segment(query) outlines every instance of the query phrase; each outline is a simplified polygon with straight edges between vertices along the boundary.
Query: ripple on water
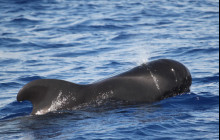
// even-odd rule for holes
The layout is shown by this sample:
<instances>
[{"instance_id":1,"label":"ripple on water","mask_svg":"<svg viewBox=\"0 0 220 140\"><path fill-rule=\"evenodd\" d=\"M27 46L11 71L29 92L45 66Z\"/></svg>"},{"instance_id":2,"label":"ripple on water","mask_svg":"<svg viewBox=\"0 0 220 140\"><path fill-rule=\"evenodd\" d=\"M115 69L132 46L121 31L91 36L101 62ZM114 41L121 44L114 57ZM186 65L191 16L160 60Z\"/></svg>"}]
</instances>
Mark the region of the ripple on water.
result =
<instances>
[{"instance_id":1,"label":"ripple on water","mask_svg":"<svg viewBox=\"0 0 220 140\"><path fill-rule=\"evenodd\" d=\"M29 82L34 80L43 79L43 77L39 76L33 76L29 75L24 77L23 76L18 79L19 80L25 82Z\"/></svg>"},{"instance_id":2,"label":"ripple on water","mask_svg":"<svg viewBox=\"0 0 220 140\"><path fill-rule=\"evenodd\" d=\"M125 0L56 0L52 1L46 0L0 0L0 98L0 139L98 139L215 139L219 139L219 38L219 1L213 0L194 1L190 0L181 1L161 0L137 0L133 1ZM28 102L16 102L16 96L21 87L30 81L45 78L52 78L61 79L78 83L87 84L127 70L137 65L143 59L155 60L161 58L168 58L177 60L185 64L192 73L193 81L191 93L171 98L149 105L143 104L127 105L123 106L119 103L85 107L77 110L60 112L54 112L40 116L31 116L32 104Z\"/></svg>"}]
</instances>

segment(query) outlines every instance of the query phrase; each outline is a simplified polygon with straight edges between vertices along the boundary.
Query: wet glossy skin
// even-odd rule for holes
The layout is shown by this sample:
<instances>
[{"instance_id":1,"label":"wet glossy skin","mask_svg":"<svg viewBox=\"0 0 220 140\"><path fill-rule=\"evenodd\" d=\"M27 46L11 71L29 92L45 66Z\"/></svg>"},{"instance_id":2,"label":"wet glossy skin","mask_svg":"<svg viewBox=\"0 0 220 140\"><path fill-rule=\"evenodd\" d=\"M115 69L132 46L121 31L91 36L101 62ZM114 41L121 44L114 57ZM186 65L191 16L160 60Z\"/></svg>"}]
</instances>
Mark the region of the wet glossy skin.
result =
<instances>
[{"instance_id":1,"label":"wet glossy skin","mask_svg":"<svg viewBox=\"0 0 220 140\"><path fill-rule=\"evenodd\" d=\"M33 81L24 86L20 91L17 96L17 100L20 101L28 100L32 102L33 106L32 114L43 114L51 111L64 110L70 110L75 109L79 106L83 104L88 104L96 102L98 100L118 100L123 101L141 103L139 102L150 103L155 102L163 99L169 97L184 93L189 91L192 81L191 75L188 69L182 64L176 61L165 59L161 59L159 60L153 61L134 68L129 71L113 77L88 85L79 85L65 81L61 80L51 79L44 79Z\"/></svg>"}]
</instances>

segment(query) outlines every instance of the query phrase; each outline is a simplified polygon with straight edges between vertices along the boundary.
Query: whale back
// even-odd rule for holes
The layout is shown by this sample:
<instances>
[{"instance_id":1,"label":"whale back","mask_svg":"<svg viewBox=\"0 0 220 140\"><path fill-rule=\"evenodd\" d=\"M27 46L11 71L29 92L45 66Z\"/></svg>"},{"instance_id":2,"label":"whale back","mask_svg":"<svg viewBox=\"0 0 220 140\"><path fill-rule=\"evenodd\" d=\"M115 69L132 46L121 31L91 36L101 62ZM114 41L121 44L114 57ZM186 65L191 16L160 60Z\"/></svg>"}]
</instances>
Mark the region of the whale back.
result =
<instances>
[{"instance_id":1,"label":"whale back","mask_svg":"<svg viewBox=\"0 0 220 140\"><path fill-rule=\"evenodd\" d=\"M129 71L99 82L95 83L95 87L96 91L94 92L105 93L113 93L112 97L116 100L122 100L134 102L142 102L151 103L157 101L180 94L187 92L189 92L192 81L191 75L188 69L182 64L176 61L172 60L164 59L153 61L134 68Z\"/></svg>"}]
</instances>

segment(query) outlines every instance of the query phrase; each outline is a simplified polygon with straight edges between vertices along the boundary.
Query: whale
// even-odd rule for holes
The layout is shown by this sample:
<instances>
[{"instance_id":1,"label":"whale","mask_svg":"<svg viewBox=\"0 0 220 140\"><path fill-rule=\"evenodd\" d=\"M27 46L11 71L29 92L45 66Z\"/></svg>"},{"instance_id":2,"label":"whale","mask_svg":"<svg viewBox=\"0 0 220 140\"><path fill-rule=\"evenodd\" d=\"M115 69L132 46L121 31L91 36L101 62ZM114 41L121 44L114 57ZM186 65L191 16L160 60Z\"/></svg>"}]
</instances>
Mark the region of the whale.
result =
<instances>
[{"instance_id":1,"label":"whale","mask_svg":"<svg viewBox=\"0 0 220 140\"><path fill-rule=\"evenodd\" d=\"M143 64L123 73L113 76L109 78L85 85L76 84L71 82L66 81L57 79L41 79L32 81L23 86L20 90L17 95L17 101L21 102L26 100L32 102L33 108L31 114L34 115L45 114L49 112L57 111L74 110L85 105L93 104L97 103L101 103L105 101L121 101L133 103L153 103L171 97L190 92L190 87L192 83L192 78L189 69L181 63L177 61L168 59L160 59L149 62Z\"/></svg>"}]
</instances>

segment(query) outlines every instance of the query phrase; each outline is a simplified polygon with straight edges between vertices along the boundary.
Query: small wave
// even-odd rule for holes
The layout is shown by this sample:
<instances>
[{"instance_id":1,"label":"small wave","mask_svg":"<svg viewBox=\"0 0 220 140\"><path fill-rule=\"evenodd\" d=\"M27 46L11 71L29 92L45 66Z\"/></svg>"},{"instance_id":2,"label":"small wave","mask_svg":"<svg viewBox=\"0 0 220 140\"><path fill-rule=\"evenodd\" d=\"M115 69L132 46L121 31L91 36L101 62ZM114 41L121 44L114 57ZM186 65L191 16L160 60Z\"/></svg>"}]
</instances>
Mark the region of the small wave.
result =
<instances>
[{"instance_id":1,"label":"small wave","mask_svg":"<svg viewBox=\"0 0 220 140\"><path fill-rule=\"evenodd\" d=\"M205 54L205 55L209 55L210 53L213 54L219 53L219 48L213 47L206 48L202 48L186 47L181 47L177 49L173 49L172 51L168 50L163 53L167 55L169 54L169 56L181 56L179 55L188 56L193 56L191 55L195 56L193 55L197 56L201 56Z\"/></svg>"},{"instance_id":2,"label":"small wave","mask_svg":"<svg viewBox=\"0 0 220 140\"><path fill-rule=\"evenodd\" d=\"M133 26L125 25L121 26L111 25L93 25L89 27L92 28L96 30L116 30L128 28L132 27Z\"/></svg>"},{"instance_id":3,"label":"small wave","mask_svg":"<svg viewBox=\"0 0 220 140\"><path fill-rule=\"evenodd\" d=\"M168 25L175 23L172 21L166 20L168 21L160 21L155 24L155 26Z\"/></svg>"},{"instance_id":4,"label":"small wave","mask_svg":"<svg viewBox=\"0 0 220 140\"><path fill-rule=\"evenodd\" d=\"M42 61L40 60L26 60L25 63L30 64L34 64Z\"/></svg>"},{"instance_id":5,"label":"small wave","mask_svg":"<svg viewBox=\"0 0 220 140\"><path fill-rule=\"evenodd\" d=\"M209 77L195 78L193 78L193 81L199 83L219 83L219 76L211 76Z\"/></svg>"},{"instance_id":6,"label":"small wave","mask_svg":"<svg viewBox=\"0 0 220 140\"><path fill-rule=\"evenodd\" d=\"M10 65L11 64L15 64L21 61L17 59L2 59L4 60L0 60L0 66Z\"/></svg>"},{"instance_id":7,"label":"small wave","mask_svg":"<svg viewBox=\"0 0 220 140\"><path fill-rule=\"evenodd\" d=\"M14 44L9 44L8 43L7 48L12 48L12 52L20 52L18 53L22 52L26 52L33 49L34 48L38 48L41 46L31 42L24 43L21 43L21 40L18 41L16 45Z\"/></svg>"},{"instance_id":8,"label":"small wave","mask_svg":"<svg viewBox=\"0 0 220 140\"><path fill-rule=\"evenodd\" d=\"M28 0L13 0L11 1L17 4L26 4L31 2Z\"/></svg>"},{"instance_id":9,"label":"small wave","mask_svg":"<svg viewBox=\"0 0 220 140\"><path fill-rule=\"evenodd\" d=\"M124 33L120 33L120 34L113 38L112 41L119 41L124 40L128 40L132 38L132 39L137 38L140 36L143 36L143 34L130 34Z\"/></svg>"},{"instance_id":10,"label":"small wave","mask_svg":"<svg viewBox=\"0 0 220 140\"><path fill-rule=\"evenodd\" d=\"M18 80L26 82L29 82L34 80L43 79L43 77L37 76L27 76L25 77L20 77Z\"/></svg>"},{"instance_id":11,"label":"small wave","mask_svg":"<svg viewBox=\"0 0 220 140\"><path fill-rule=\"evenodd\" d=\"M77 57L87 55L94 55L104 52L112 50L112 48L97 48L99 49L89 50L85 50L74 52L59 53L52 56L55 57Z\"/></svg>"},{"instance_id":12,"label":"small wave","mask_svg":"<svg viewBox=\"0 0 220 140\"><path fill-rule=\"evenodd\" d=\"M42 27L44 28L40 27L39 28L33 29L33 31L40 32L49 31L54 29L51 27L46 27L48 28Z\"/></svg>"},{"instance_id":13,"label":"small wave","mask_svg":"<svg viewBox=\"0 0 220 140\"><path fill-rule=\"evenodd\" d=\"M52 56L56 57L76 57L86 55L94 55L99 52L95 51L84 51L82 52L74 52L60 53Z\"/></svg>"},{"instance_id":14,"label":"small wave","mask_svg":"<svg viewBox=\"0 0 220 140\"><path fill-rule=\"evenodd\" d=\"M20 86L20 84L16 82L8 82L6 83L0 83L0 88L12 88L16 87L16 88Z\"/></svg>"},{"instance_id":15,"label":"small wave","mask_svg":"<svg viewBox=\"0 0 220 140\"><path fill-rule=\"evenodd\" d=\"M18 18L14 19L10 22L19 23L25 23L30 24L31 22L31 24L35 23L39 23L40 22L36 20L32 20L25 18Z\"/></svg>"},{"instance_id":16,"label":"small wave","mask_svg":"<svg viewBox=\"0 0 220 140\"><path fill-rule=\"evenodd\" d=\"M13 26L22 27L26 26L27 27L31 27L31 26L39 24L41 21L37 20L33 20L25 18L16 18L12 20L8 23L8 26Z\"/></svg>"},{"instance_id":17,"label":"small wave","mask_svg":"<svg viewBox=\"0 0 220 140\"><path fill-rule=\"evenodd\" d=\"M29 113L23 113L25 112L22 113L18 113L6 115L7 116L2 115L0 115L4 117L0 118L0 121L8 120L11 119L23 116L29 115Z\"/></svg>"},{"instance_id":18,"label":"small wave","mask_svg":"<svg viewBox=\"0 0 220 140\"><path fill-rule=\"evenodd\" d=\"M203 92L198 94L192 93L180 95L172 98L169 98L158 103L161 105L165 107L172 108L180 108L184 109L185 108L187 109L192 108L192 110L206 110L214 107L219 105L219 96L211 94L212 93L207 92Z\"/></svg>"},{"instance_id":19,"label":"small wave","mask_svg":"<svg viewBox=\"0 0 220 140\"><path fill-rule=\"evenodd\" d=\"M17 43L21 42L21 40L14 38L0 38L0 45L2 46L4 46L6 44ZM3 45L1 45L1 44L2 44Z\"/></svg>"},{"instance_id":20,"label":"small wave","mask_svg":"<svg viewBox=\"0 0 220 140\"><path fill-rule=\"evenodd\" d=\"M116 61L110 61L109 63L104 66L110 67L119 66L124 64Z\"/></svg>"},{"instance_id":21,"label":"small wave","mask_svg":"<svg viewBox=\"0 0 220 140\"><path fill-rule=\"evenodd\" d=\"M16 101L13 101L15 102L10 103L5 106L1 108L0 107L0 112L1 116L0 120L3 120L10 119L22 116L29 115L32 109L31 103L26 101L21 103Z\"/></svg>"},{"instance_id":22,"label":"small wave","mask_svg":"<svg viewBox=\"0 0 220 140\"><path fill-rule=\"evenodd\" d=\"M171 18L182 16L180 14L176 12L177 13L173 12L167 11L164 9L166 11L162 11L164 12L154 9L150 9L152 10L143 10L139 13L142 14L144 16L149 17L147 18L151 17L155 17L153 18L157 17L161 18L168 17L173 17Z\"/></svg>"},{"instance_id":23,"label":"small wave","mask_svg":"<svg viewBox=\"0 0 220 140\"><path fill-rule=\"evenodd\" d=\"M219 48L207 48L203 49L194 49L186 51L185 54L199 54L197 53L206 54L219 52Z\"/></svg>"},{"instance_id":24,"label":"small wave","mask_svg":"<svg viewBox=\"0 0 220 140\"><path fill-rule=\"evenodd\" d=\"M38 45L33 44L33 45L26 44L33 47L36 47L46 49L50 49L50 48L54 49L57 48L55 49L61 48L65 48L63 47L68 48L81 45L81 43L65 43L67 44L59 43L52 43L54 44L43 42L44 43L40 42L42 43L38 43ZM41 39L43 38L39 38L37 39ZM51 37L50 39L52 39Z\"/></svg>"},{"instance_id":25,"label":"small wave","mask_svg":"<svg viewBox=\"0 0 220 140\"><path fill-rule=\"evenodd\" d=\"M133 26L125 25L121 25L123 26L117 25L118 26L114 25L107 25L109 24L105 25L87 25L86 23L83 23L79 24L69 27L66 29L64 29L70 31L74 32L78 31L76 32L92 31L107 31L112 30L110 31L114 30L118 31L118 30L131 28Z\"/></svg>"}]
</instances>

